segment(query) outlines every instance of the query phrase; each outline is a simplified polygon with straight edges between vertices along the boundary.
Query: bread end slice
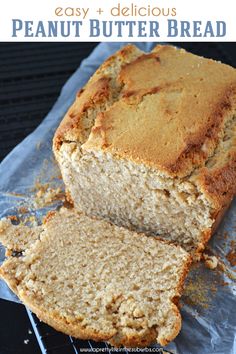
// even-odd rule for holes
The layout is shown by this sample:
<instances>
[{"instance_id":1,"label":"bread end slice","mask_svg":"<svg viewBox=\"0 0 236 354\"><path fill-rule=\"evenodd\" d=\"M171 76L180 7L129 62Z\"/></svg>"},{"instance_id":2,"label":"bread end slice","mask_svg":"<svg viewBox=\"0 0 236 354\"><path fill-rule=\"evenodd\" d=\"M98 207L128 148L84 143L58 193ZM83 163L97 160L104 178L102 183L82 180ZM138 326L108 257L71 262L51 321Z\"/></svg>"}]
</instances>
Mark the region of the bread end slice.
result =
<instances>
[{"instance_id":1,"label":"bread end slice","mask_svg":"<svg viewBox=\"0 0 236 354\"><path fill-rule=\"evenodd\" d=\"M1 228L0 239L4 241L6 248L10 247L9 257L0 268L0 273L2 277L25 304L42 320L61 332L83 339L91 339L97 341L109 341L113 346L142 347L155 342L165 345L175 338L181 329L181 316L177 305L182 289L183 283L190 265L190 255L180 247L174 246L143 234L138 234L97 219L88 217L71 209L61 209L61 211L50 215L42 227L25 231L25 227L9 225L5 228ZM18 239L22 248L23 231L26 239L21 255L17 256L12 251L12 238L16 247Z\"/></svg>"}]
</instances>

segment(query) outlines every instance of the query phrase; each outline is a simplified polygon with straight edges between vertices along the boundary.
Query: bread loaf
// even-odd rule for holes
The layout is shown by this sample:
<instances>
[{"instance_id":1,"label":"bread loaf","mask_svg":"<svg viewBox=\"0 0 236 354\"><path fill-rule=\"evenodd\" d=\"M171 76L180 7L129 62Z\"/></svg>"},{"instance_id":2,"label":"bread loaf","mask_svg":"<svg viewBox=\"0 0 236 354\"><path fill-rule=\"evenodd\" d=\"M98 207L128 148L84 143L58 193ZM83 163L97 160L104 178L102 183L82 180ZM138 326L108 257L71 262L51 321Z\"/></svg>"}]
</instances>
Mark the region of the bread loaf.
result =
<instances>
[{"instance_id":1,"label":"bread loaf","mask_svg":"<svg viewBox=\"0 0 236 354\"><path fill-rule=\"evenodd\" d=\"M137 231L152 234L179 244L196 256L202 251L235 194L236 184L236 69L209 59L203 58L170 46L157 46L150 54L142 53L134 46L130 45L123 48L104 63L79 93L55 134L53 148L63 176L69 198L74 202L74 206L90 215L98 216Z\"/></svg>"}]
</instances>

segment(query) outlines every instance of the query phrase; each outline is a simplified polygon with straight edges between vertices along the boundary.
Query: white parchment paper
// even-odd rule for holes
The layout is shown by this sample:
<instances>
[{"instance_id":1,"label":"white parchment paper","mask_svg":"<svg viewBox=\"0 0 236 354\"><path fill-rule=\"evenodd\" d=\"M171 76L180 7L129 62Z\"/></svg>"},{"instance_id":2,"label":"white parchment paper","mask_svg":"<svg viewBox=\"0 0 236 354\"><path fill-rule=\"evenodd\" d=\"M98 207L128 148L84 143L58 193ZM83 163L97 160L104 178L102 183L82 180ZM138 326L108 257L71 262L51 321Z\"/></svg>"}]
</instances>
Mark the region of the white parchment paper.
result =
<instances>
[{"instance_id":1,"label":"white parchment paper","mask_svg":"<svg viewBox=\"0 0 236 354\"><path fill-rule=\"evenodd\" d=\"M175 353L182 354L236 354L236 295L235 270L226 259L230 246L231 241L235 239L236 225L236 203L234 202L223 221L217 233L210 242L210 248L224 263L227 271L219 272L209 270L201 263L191 271L189 278L190 284L190 290L183 296L181 312L183 319L183 324L181 332L173 343L165 348ZM0 218L18 213L19 205L30 204L33 186L40 176L42 183L47 183L54 188L63 186L62 181L55 177L58 173L52 154L51 147L52 138L56 128L74 99L77 91L82 87L100 64L109 56L126 43L100 43L89 57L83 61L80 67L72 76L64 86L58 99L52 109L38 128L13 150L0 164ZM0 281L0 297L12 301L18 301L17 297L10 291L3 281ZM39 221L48 208L35 208L30 210ZM141 49L147 51L152 49L155 43L135 43ZM0 246L0 263L4 258L4 249ZM196 298L200 298L200 304L196 303ZM221 237L227 233L227 238ZM50 206L55 208L56 204Z\"/></svg>"}]
</instances>

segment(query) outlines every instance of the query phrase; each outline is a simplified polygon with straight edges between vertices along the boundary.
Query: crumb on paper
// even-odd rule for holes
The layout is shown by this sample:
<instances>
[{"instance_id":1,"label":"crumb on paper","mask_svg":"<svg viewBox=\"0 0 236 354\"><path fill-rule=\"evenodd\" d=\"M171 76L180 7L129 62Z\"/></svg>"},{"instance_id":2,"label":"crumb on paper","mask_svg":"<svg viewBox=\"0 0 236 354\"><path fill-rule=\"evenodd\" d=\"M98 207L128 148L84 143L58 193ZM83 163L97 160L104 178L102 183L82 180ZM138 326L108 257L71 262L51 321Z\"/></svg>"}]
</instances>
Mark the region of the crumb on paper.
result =
<instances>
[{"instance_id":1,"label":"crumb on paper","mask_svg":"<svg viewBox=\"0 0 236 354\"><path fill-rule=\"evenodd\" d=\"M29 209L28 208L24 206L20 206L18 209L18 212L21 214L25 214L29 212Z\"/></svg>"},{"instance_id":2,"label":"crumb on paper","mask_svg":"<svg viewBox=\"0 0 236 354\"><path fill-rule=\"evenodd\" d=\"M17 215L11 215L7 216L7 218L8 219L12 222L19 222L19 219Z\"/></svg>"},{"instance_id":3,"label":"crumb on paper","mask_svg":"<svg viewBox=\"0 0 236 354\"><path fill-rule=\"evenodd\" d=\"M49 184L43 184L37 183L35 186L35 193L33 197L33 203L36 208L44 207L49 205L58 200L64 201L65 197L63 190L60 187L56 188L49 187Z\"/></svg>"},{"instance_id":4,"label":"crumb on paper","mask_svg":"<svg viewBox=\"0 0 236 354\"><path fill-rule=\"evenodd\" d=\"M229 269L228 265L227 267L226 265L222 260L218 260L218 267L219 271L224 273L231 281L236 282L236 271L232 269ZM230 286L230 283L227 283L228 286L229 284ZM226 283L225 284L223 285L226 285Z\"/></svg>"},{"instance_id":5,"label":"crumb on paper","mask_svg":"<svg viewBox=\"0 0 236 354\"><path fill-rule=\"evenodd\" d=\"M190 278L186 281L182 299L183 299L183 303L187 304L196 308L196 307L200 310L208 309L211 305L212 304L213 296L217 291L217 282L213 279L209 284L209 282L204 276L204 274L200 273L193 278Z\"/></svg>"},{"instance_id":6,"label":"crumb on paper","mask_svg":"<svg viewBox=\"0 0 236 354\"><path fill-rule=\"evenodd\" d=\"M219 275L219 277L222 276L222 273L230 279L230 281L225 282L219 281L219 285L223 285L221 284L224 283L223 286L230 285L232 284L232 280L235 284L236 280L236 269L232 268L236 266L236 241L234 240L229 240L233 237L232 233L231 236L228 232L224 232L222 236L223 236L224 239L230 238L228 239L226 244L228 253L221 257L217 255L215 255L213 250L208 246L206 247L206 251L208 252L217 258L217 264L216 271ZM205 256L209 257L209 255L206 255L204 253L202 259L205 260L204 257Z\"/></svg>"},{"instance_id":7,"label":"crumb on paper","mask_svg":"<svg viewBox=\"0 0 236 354\"><path fill-rule=\"evenodd\" d=\"M230 244L230 248L231 248L226 257L232 267L236 266L236 242L235 240L231 240Z\"/></svg>"},{"instance_id":8,"label":"crumb on paper","mask_svg":"<svg viewBox=\"0 0 236 354\"><path fill-rule=\"evenodd\" d=\"M216 269L218 265L218 260L216 256L211 256L207 254L203 254L203 258L205 262L206 267L212 270Z\"/></svg>"},{"instance_id":9,"label":"crumb on paper","mask_svg":"<svg viewBox=\"0 0 236 354\"><path fill-rule=\"evenodd\" d=\"M226 257L229 262L231 266L236 266L236 249L234 250L231 249L229 253L228 253Z\"/></svg>"},{"instance_id":10,"label":"crumb on paper","mask_svg":"<svg viewBox=\"0 0 236 354\"><path fill-rule=\"evenodd\" d=\"M219 284L222 286L229 286L231 284L228 282L223 281Z\"/></svg>"},{"instance_id":11,"label":"crumb on paper","mask_svg":"<svg viewBox=\"0 0 236 354\"><path fill-rule=\"evenodd\" d=\"M191 267L191 271L189 275L186 280L184 289L181 301L183 305L190 305L195 312L194 317L198 317L200 313L206 311L214 305L214 299L217 293L221 286L227 286L230 284L224 279L222 279L222 273L220 273L220 265L221 263L219 259L213 255L203 254L202 257L202 264L198 262L193 263ZM205 272L201 265L205 266L206 259L211 262L210 266L216 267L214 272Z\"/></svg>"},{"instance_id":12,"label":"crumb on paper","mask_svg":"<svg viewBox=\"0 0 236 354\"><path fill-rule=\"evenodd\" d=\"M227 231L225 231L223 235L224 239L228 239L229 237L229 235Z\"/></svg>"},{"instance_id":13,"label":"crumb on paper","mask_svg":"<svg viewBox=\"0 0 236 354\"><path fill-rule=\"evenodd\" d=\"M24 341L24 345L25 343L26 345L29 343L29 339L25 339Z\"/></svg>"},{"instance_id":14,"label":"crumb on paper","mask_svg":"<svg viewBox=\"0 0 236 354\"><path fill-rule=\"evenodd\" d=\"M50 178L50 181L57 180L62 180L62 176L60 172L56 175L55 176L51 176Z\"/></svg>"},{"instance_id":15,"label":"crumb on paper","mask_svg":"<svg viewBox=\"0 0 236 354\"><path fill-rule=\"evenodd\" d=\"M220 271L225 272L227 271L227 268L225 264L221 261L220 263L219 261L219 267L218 267Z\"/></svg>"},{"instance_id":16,"label":"crumb on paper","mask_svg":"<svg viewBox=\"0 0 236 354\"><path fill-rule=\"evenodd\" d=\"M38 184L43 184L50 180L51 182L52 180L56 181L59 179L61 179L61 174L56 161L53 155L48 158L45 158L42 163L39 172L35 181L35 186Z\"/></svg>"}]
</instances>

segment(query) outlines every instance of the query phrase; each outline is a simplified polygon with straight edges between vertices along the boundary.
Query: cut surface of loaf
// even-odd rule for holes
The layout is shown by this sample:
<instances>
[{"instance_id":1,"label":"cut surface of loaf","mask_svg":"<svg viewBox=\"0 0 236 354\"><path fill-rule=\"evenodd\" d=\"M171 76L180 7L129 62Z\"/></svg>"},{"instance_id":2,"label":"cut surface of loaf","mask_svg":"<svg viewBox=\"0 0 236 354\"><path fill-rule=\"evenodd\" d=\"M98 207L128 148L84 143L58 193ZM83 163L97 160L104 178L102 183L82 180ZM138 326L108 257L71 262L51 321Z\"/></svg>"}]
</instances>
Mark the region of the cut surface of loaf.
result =
<instances>
[{"instance_id":1,"label":"cut surface of loaf","mask_svg":"<svg viewBox=\"0 0 236 354\"><path fill-rule=\"evenodd\" d=\"M134 46L126 46L105 62L98 70L80 93L56 132L53 147L68 193L76 208L90 214L105 218L119 225L165 238L181 245L196 256L204 247L234 196L236 187L236 69L209 59L203 58L170 46L157 46L150 54L142 53Z\"/></svg>"},{"instance_id":2,"label":"cut surface of loaf","mask_svg":"<svg viewBox=\"0 0 236 354\"><path fill-rule=\"evenodd\" d=\"M25 304L43 320L58 330L82 339L90 339L102 341L107 341L116 346L145 346L154 342L164 345L176 337L181 327L181 317L176 304L181 293L183 282L188 270L190 262L190 256L180 247L168 244L152 237L135 233L108 223L102 220L92 219L73 210L62 209L48 217L43 225L35 229L19 226L14 226L7 220L0 222L0 241L6 246L8 257L0 268L0 273L2 277ZM21 242L24 234L25 240Z\"/></svg>"}]
</instances>

